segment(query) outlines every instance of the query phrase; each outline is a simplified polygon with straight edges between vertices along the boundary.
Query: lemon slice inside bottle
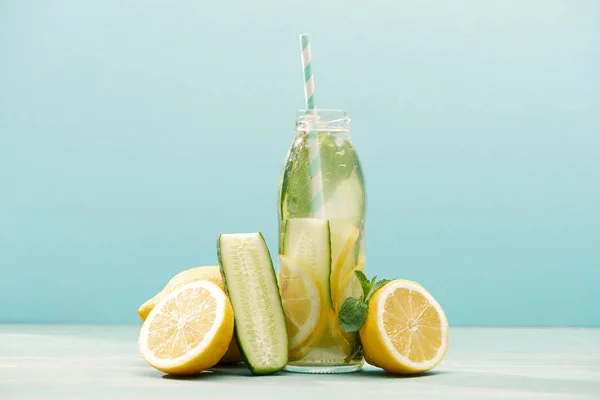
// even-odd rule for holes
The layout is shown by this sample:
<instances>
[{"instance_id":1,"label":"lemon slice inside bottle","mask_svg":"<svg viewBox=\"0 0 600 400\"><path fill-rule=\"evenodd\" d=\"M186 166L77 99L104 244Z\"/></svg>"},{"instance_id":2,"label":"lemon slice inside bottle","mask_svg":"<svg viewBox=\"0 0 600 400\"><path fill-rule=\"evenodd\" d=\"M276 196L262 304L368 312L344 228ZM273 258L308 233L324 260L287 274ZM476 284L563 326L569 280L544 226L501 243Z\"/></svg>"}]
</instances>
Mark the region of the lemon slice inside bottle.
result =
<instances>
[{"instance_id":1,"label":"lemon slice inside bottle","mask_svg":"<svg viewBox=\"0 0 600 400\"><path fill-rule=\"evenodd\" d=\"M289 347L289 360L294 361L302 358L307 354L318 344L328 324L327 301L318 281L311 271L296 261L284 255L279 255L279 269L278 278L281 298L286 319Z\"/></svg>"}]
</instances>

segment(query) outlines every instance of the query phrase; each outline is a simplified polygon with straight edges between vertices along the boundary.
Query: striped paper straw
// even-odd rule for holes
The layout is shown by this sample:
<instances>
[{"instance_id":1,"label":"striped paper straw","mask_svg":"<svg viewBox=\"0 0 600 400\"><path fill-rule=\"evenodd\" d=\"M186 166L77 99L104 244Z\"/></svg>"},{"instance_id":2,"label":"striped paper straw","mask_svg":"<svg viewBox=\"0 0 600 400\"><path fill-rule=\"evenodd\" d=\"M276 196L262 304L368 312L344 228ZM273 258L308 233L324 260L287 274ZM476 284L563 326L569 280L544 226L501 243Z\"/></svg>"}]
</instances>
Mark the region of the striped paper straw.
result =
<instances>
[{"instance_id":1,"label":"striped paper straw","mask_svg":"<svg viewBox=\"0 0 600 400\"><path fill-rule=\"evenodd\" d=\"M311 48L308 36L304 34L300 36L302 55L302 63L304 78L304 90L307 113L306 123L308 128L309 162L309 167L311 179L311 209L314 218L324 218L324 204L323 181L322 175L320 150L318 140L318 132L315 125L316 119L316 112L314 90L314 76L312 72L311 59Z\"/></svg>"}]
</instances>

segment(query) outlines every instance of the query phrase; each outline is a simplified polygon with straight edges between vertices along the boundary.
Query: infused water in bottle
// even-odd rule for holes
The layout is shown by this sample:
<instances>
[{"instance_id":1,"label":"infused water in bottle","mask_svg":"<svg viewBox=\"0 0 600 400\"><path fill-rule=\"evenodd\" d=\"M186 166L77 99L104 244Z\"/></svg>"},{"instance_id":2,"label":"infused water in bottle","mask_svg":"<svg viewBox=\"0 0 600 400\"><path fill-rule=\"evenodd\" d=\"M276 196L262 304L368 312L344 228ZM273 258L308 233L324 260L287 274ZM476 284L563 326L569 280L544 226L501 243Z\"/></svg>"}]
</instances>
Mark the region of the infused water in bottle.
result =
<instances>
[{"instance_id":1,"label":"infused water in bottle","mask_svg":"<svg viewBox=\"0 0 600 400\"><path fill-rule=\"evenodd\" d=\"M350 372L362 368L363 358L358 333L346 333L339 327L338 316L341 305L348 296L361 297L361 286L353 271L365 269L365 189L363 173L359 159L350 137L350 119L344 110L306 110L298 113L295 138L286 158L279 189L278 213L279 217L279 263L278 278L288 333L289 347L289 362L285 369L298 372Z\"/></svg>"}]
</instances>

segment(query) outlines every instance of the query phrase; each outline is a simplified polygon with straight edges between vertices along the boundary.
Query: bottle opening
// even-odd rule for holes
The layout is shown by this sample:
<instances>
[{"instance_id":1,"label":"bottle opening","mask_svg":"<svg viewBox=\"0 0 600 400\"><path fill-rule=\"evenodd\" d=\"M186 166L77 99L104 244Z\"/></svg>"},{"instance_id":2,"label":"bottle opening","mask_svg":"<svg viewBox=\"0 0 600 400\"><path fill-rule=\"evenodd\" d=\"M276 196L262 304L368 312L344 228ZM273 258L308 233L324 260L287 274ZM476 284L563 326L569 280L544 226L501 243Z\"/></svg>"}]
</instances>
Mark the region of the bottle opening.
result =
<instances>
[{"instance_id":1,"label":"bottle opening","mask_svg":"<svg viewBox=\"0 0 600 400\"><path fill-rule=\"evenodd\" d=\"M297 123L296 125L298 130L308 130L312 129L321 130L330 130L334 131L341 130L349 130L351 120L349 118L346 110L324 109L319 109L317 110L299 110L297 114Z\"/></svg>"}]
</instances>

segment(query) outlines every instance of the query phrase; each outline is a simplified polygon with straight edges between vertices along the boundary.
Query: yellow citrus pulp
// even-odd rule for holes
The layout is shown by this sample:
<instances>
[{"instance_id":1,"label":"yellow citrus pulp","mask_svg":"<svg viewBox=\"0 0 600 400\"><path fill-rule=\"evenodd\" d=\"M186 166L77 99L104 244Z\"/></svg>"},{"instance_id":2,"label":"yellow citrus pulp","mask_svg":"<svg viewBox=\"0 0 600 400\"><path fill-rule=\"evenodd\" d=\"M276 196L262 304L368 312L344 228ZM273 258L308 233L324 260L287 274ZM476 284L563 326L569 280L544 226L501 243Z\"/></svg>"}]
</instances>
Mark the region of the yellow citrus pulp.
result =
<instances>
[{"instance_id":1,"label":"yellow citrus pulp","mask_svg":"<svg viewBox=\"0 0 600 400\"><path fill-rule=\"evenodd\" d=\"M213 366L225 355L232 337L234 322L232 307L225 293L214 283L206 281L196 281L183 286L166 296L154 307L145 320L141 329L138 342L141 355L150 365L163 372L179 375L192 375Z\"/></svg>"},{"instance_id":2,"label":"yellow citrus pulp","mask_svg":"<svg viewBox=\"0 0 600 400\"><path fill-rule=\"evenodd\" d=\"M438 365L444 357L448 346L448 324L447 319L440 305L422 286L414 282L405 280L394 280L387 284L373 295L369 301L367 318L360 332L360 336L366 361L385 370L393 373L410 374L423 372L431 369Z\"/></svg>"},{"instance_id":3,"label":"yellow citrus pulp","mask_svg":"<svg viewBox=\"0 0 600 400\"><path fill-rule=\"evenodd\" d=\"M202 266L188 269L181 272L172 277L166 285L160 292L140 306L138 310L138 315L143 323L152 310L163 298L179 288L189 283L197 281L209 281L215 284L224 291L225 287L223 279L220 270L218 266ZM225 355L219 362L221 364L235 364L243 361L243 357L234 336Z\"/></svg>"},{"instance_id":4,"label":"yellow citrus pulp","mask_svg":"<svg viewBox=\"0 0 600 400\"><path fill-rule=\"evenodd\" d=\"M327 310L328 301L318 281L312 271L286 256L280 254L278 280L283 307L286 319L286 325L288 333L289 351L289 359L293 361L303 358L313 348L318 344L327 326L329 320Z\"/></svg>"}]
</instances>

